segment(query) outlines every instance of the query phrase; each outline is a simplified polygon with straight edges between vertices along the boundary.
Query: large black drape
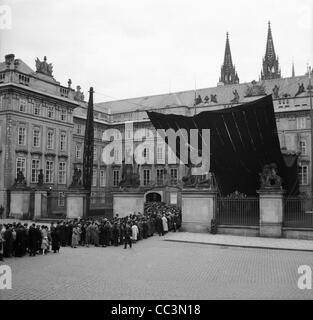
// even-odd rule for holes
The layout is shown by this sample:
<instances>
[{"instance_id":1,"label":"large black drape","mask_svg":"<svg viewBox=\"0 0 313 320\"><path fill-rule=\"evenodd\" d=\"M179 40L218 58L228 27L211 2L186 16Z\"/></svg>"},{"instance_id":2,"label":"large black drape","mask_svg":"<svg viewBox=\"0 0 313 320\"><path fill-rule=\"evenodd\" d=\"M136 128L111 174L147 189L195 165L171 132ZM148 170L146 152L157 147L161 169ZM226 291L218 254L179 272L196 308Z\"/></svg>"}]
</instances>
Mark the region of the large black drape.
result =
<instances>
[{"instance_id":1,"label":"large black drape","mask_svg":"<svg viewBox=\"0 0 313 320\"><path fill-rule=\"evenodd\" d=\"M154 112L147 112L152 123L156 129L173 129L176 131L179 129L199 129L201 139L201 129L211 129L211 170L215 175L221 194L226 195L236 191L249 195L255 195L257 190L260 188L259 181L259 174L265 164L276 163L278 167L278 173L283 179L283 187L290 193L294 194L298 192L295 187L297 178L294 168L290 169L285 163L281 152L274 111L272 96L267 96L258 100L230 108L214 111L209 111L203 112L192 117L170 114L162 114ZM179 149L178 147L176 153L179 158ZM199 141L199 147L201 150L201 141Z\"/></svg>"}]
</instances>

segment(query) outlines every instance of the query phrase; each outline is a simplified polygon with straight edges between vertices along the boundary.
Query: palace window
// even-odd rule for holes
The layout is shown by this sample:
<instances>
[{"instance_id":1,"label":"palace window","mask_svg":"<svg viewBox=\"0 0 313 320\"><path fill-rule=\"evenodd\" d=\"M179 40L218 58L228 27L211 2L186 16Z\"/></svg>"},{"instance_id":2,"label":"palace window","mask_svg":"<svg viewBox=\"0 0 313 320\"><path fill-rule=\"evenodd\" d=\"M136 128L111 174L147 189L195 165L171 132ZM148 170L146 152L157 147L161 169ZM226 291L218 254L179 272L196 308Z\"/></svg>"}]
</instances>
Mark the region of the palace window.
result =
<instances>
[{"instance_id":1,"label":"palace window","mask_svg":"<svg viewBox=\"0 0 313 320\"><path fill-rule=\"evenodd\" d=\"M77 159L81 159L82 157L82 146L79 144L77 144L76 147L76 157Z\"/></svg>"},{"instance_id":2,"label":"palace window","mask_svg":"<svg viewBox=\"0 0 313 320\"><path fill-rule=\"evenodd\" d=\"M23 84L28 86L30 81L30 78L21 74L19 74L19 83Z\"/></svg>"},{"instance_id":3,"label":"palace window","mask_svg":"<svg viewBox=\"0 0 313 320\"><path fill-rule=\"evenodd\" d=\"M58 183L61 184L66 184L66 163L64 162L59 162L58 179Z\"/></svg>"},{"instance_id":4,"label":"palace window","mask_svg":"<svg viewBox=\"0 0 313 320\"><path fill-rule=\"evenodd\" d=\"M62 97L68 97L69 91L69 89L68 88L60 87L60 93Z\"/></svg>"},{"instance_id":5,"label":"palace window","mask_svg":"<svg viewBox=\"0 0 313 320\"><path fill-rule=\"evenodd\" d=\"M0 73L0 83L3 83L5 79L5 73Z\"/></svg>"},{"instance_id":6,"label":"palace window","mask_svg":"<svg viewBox=\"0 0 313 320\"><path fill-rule=\"evenodd\" d=\"M298 169L298 172L300 185L308 185L308 166L306 165L300 165Z\"/></svg>"},{"instance_id":7,"label":"palace window","mask_svg":"<svg viewBox=\"0 0 313 320\"><path fill-rule=\"evenodd\" d=\"M306 129L306 118L304 117L298 117L296 119L297 127L298 131L300 129Z\"/></svg>"},{"instance_id":8,"label":"palace window","mask_svg":"<svg viewBox=\"0 0 313 320\"><path fill-rule=\"evenodd\" d=\"M60 118L61 121L66 121L66 109L61 109Z\"/></svg>"},{"instance_id":9,"label":"palace window","mask_svg":"<svg viewBox=\"0 0 313 320\"><path fill-rule=\"evenodd\" d=\"M64 192L59 192L58 195L58 206L60 207L64 207L65 205L65 196Z\"/></svg>"},{"instance_id":10,"label":"palace window","mask_svg":"<svg viewBox=\"0 0 313 320\"><path fill-rule=\"evenodd\" d=\"M33 128L33 147L40 147L40 130L39 128L35 128L34 130Z\"/></svg>"},{"instance_id":11,"label":"palace window","mask_svg":"<svg viewBox=\"0 0 313 320\"><path fill-rule=\"evenodd\" d=\"M105 187L106 185L106 177L105 170L100 170L100 187Z\"/></svg>"},{"instance_id":12,"label":"palace window","mask_svg":"<svg viewBox=\"0 0 313 320\"><path fill-rule=\"evenodd\" d=\"M24 127L19 127L18 130L18 145L23 146L27 145L26 144L26 128Z\"/></svg>"},{"instance_id":13,"label":"palace window","mask_svg":"<svg viewBox=\"0 0 313 320\"><path fill-rule=\"evenodd\" d=\"M36 159L32 159L31 170L31 183L38 183L38 179L40 164L40 160Z\"/></svg>"},{"instance_id":14,"label":"palace window","mask_svg":"<svg viewBox=\"0 0 313 320\"><path fill-rule=\"evenodd\" d=\"M77 124L77 134L81 134L82 133L82 129L80 124Z\"/></svg>"},{"instance_id":15,"label":"palace window","mask_svg":"<svg viewBox=\"0 0 313 320\"><path fill-rule=\"evenodd\" d=\"M66 133L62 132L60 135L60 151L65 151L66 149Z\"/></svg>"},{"instance_id":16,"label":"palace window","mask_svg":"<svg viewBox=\"0 0 313 320\"><path fill-rule=\"evenodd\" d=\"M162 145L158 145L157 148L157 163L163 163L165 162L164 155L164 146Z\"/></svg>"},{"instance_id":17,"label":"palace window","mask_svg":"<svg viewBox=\"0 0 313 320\"><path fill-rule=\"evenodd\" d=\"M145 162L148 162L149 160L149 150L150 149L146 148L143 150L143 155Z\"/></svg>"},{"instance_id":18,"label":"palace window","mask_svg":"<svg viewBox=\"0 0 313 320\"><path fill-rule=\"evenodd\" d=\"M94 169L92 175L92 187L96 187L97 185L97 171L98 170Z\"/></svg>"},{"instance_id":19,"label":"palace window","mask_svg":"<svg viewBox=\"0 0 313 320\"><path fill-rule=\"evenodd\" d=\"M168 147L168 163L171 164L177 164L177 159L176 155L170 147Z\"/></svg>"},{"instance_id":20,"label":"palace window","mask_svg":"<svg viewBox=\"0 0 313 320\"><path fill-rule=\"evenodd\" d=\"M48 118L53 119L54 119L55 115L54 111L54 107L52 106L48 106L48 109L47 114Z\"/></svg>"},{"instance_id":21,"label":"palace window","mask_svg":"<svg viewBox=\"0 0 313 320\"><path fill-rule=\"evenodd\" d=\"M16 177L17 175L17 174L20 170L23 174L25 178L26 176L26 158L18 157L16 160Z\"/></svg>"},{"instance_id":22,"label":"palace window","mask_svg":"<svg viewBox=\"0 0 313 320\"><path fill-rule=\"evenodd\" d=\"M49 149L53 149L54 147L54 133L51 129L49 132L48 130L47 137L47 148Z\"/></svg>"},{"instance_id":23,"label":"palace window","mask_svg":"<svg viewBox=\"0 0 313 320\"><path fill-rule=\"evenodd\" d=\"M35 103L33 106L33 114L37 116L41 115L40 114L40 104L39 103Z\"/></svg>"},{"instance_id":24,"label":"palace window","mask_svg":"<svg viewBox=\"0 0 313 320\"><path fill-rule=\"evenodd\" d=\"M119 185L120 179L120 174L119 170L113 170L113 186L117 187Z\"/></svg>"},{"instance_id":25,"label":"palace window","mask_svg":"<svg viewBox=\"0 0 313 320\"><path fill-rule=\"evenodd\" d=\"M301 140L303 141L300 141L300 150L302 156L303 154L303 156L307 155L307 144L305 140Z\"/></svg>"},{"instance_id":26,"label":"palace window","mask_svg":"<svg viewBox=\"0 0 313 320\"><path fill-rule=\"evenodd\" d=\"M93 155L93 160L96 161L97 161L97 148L98 147L94 146Z\"/></svg>"},{"instance_id":27,"label":"palace window","mask_svg":"<svg viewBox=\"0 0 313 320\"><path fill-rule=\"evenodd\" d=\"M105 193L104 192L100 194L100 202L104 204L105 202Z\"/></svg>"},{"instance_id":28,"label":"palace window","mask_svg":"<svg viewBox=\"0 0 313 320\"><path fill-rule=\"evenodd\" d=\"M115 163L119 163L119 150L116 148L114 148L114 161Z\"/></svg>"},{"instance_id":29,"label":"palace window","mask_svg":"<svg viewBox=\"0 0 313 320\"><path fill-rule=\"evenodd\" d=\"M97 193L95 192L91 192L91 204L96 204L97 202Z\"/></svg>"},{"instance_id":30,"label":"palace window","mask_svg":"<svg viewBox=\"0 0 313 320\"><path fill-rule=\"evenodd\" d=\"M150 169L144 169L143 172L143 182L144 186L148 186L150 183L150 178L151 174L149 173L151 173Z\"/></svg>"},{"instance_id":31,"label":"palace window","mask_svg":"<svg viewBox=\"0 0 313 320\"><path fill-rule=\"evenodd\" d=\"M19 111L22 112L26 112L27 100L25 99L20 99L19 104Z\"/></svg>"},{"instance_id":32,"label":"palace window","mask_svg":"<svg viewBox=\"0 0 313 320\"><path fill-rule=\"evenodd\" d=\"M54 169L54 162L52 161L46 161L46 183L53 183Z\"/></svg>"},{"instance_id":33,"label":"palace window","mask_svg":"<svg viewBox=\"0 0 313 320\"><path fill-rule=\"evenodd\" d=\"M164 181L164 169L157 169L156 174L157 172L157 185L163 185Z\"/></svg>"},{"instance_id":34,"label":"palace window","mask_svg":"<svg viewBox=\"0 0 313 320\"><path fill-rule=\"evenodd\" d=\"M177 180L178 174L177 168L173 168L171 169L170 170L170 177L171 181L170 179L172 185L176 185L177 184Z\"/></svg>"}]
</instances>

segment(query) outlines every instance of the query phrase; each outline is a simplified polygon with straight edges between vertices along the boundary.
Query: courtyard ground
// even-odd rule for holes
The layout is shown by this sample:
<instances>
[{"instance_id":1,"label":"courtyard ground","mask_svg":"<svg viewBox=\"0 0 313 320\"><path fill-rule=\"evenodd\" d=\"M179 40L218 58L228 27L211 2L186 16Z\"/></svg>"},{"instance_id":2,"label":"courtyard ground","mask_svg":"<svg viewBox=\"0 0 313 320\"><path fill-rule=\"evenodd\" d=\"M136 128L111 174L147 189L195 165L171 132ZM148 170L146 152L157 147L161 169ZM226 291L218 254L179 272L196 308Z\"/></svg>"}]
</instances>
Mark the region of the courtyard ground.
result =
<instances>
[{"instance_id":1,"label":"courtyard ground","mask_svg":"<svg viewBox=\"0 0 313 320\"><path fill-rule=\"evenodd\" d=\"M45 256L28 257L7 259L4 263L12 267L13 279L13 290L0 290L0 299L133 299L140 300L151 299L155 300L162 299L313 299L313 290L304 291L297 288L297 283L299 276L297 271L300 265L310 265L313 269L313 254L309 252L214 246L204 244L184 243L164 241L164 237L155 236L149 239L141 241L134 245L132 249L125 250L121 247L95 248L63 248L59 254L51 253Z\"/></svg>"}]
</instances>

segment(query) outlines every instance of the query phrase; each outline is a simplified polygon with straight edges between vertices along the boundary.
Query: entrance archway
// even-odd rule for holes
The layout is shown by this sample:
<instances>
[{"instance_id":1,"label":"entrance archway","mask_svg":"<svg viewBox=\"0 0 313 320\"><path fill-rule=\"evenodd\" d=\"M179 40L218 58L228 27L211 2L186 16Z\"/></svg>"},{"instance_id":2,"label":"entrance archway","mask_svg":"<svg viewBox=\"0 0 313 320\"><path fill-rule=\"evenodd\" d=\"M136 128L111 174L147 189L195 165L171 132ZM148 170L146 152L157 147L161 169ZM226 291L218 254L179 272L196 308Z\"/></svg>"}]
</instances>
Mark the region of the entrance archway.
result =
<instances>
[{"instance_id":1,"label":"entrance archway","mask_svg":"<svg viewBox=\"0 0 313 320\"><path fill-rule=\"evenodd\" d=\"M146 196L146 202L161 202L162 200L162 198L160 194L155 192L150 192L152 193L148 193Z\"/></svg>"}]
</instances>

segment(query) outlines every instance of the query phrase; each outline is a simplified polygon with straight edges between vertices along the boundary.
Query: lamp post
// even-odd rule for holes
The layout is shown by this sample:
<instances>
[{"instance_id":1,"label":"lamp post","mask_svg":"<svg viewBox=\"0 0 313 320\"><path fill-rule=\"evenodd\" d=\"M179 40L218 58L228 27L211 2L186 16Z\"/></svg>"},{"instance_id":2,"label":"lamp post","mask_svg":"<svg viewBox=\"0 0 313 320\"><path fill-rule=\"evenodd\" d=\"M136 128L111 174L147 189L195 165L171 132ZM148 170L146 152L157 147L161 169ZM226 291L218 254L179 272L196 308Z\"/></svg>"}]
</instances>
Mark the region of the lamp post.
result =
<instances>
[{"instance_id":1,"label":"lamp post","mask_svg":"<svg viewBox=\"0 0 313 320\"><path fill-rule=\"evenodd\" d=\"M311 126L310 130L311 134L311 142L310 146L311 152L311 160L310 158L311 166L311 198L312 212L313 210L313 115L312 96L312 90L311 71L311 66L308 67L309 82L308 91L309 91L310 107L310 118Z\"/></svg>"}]
</instances>

